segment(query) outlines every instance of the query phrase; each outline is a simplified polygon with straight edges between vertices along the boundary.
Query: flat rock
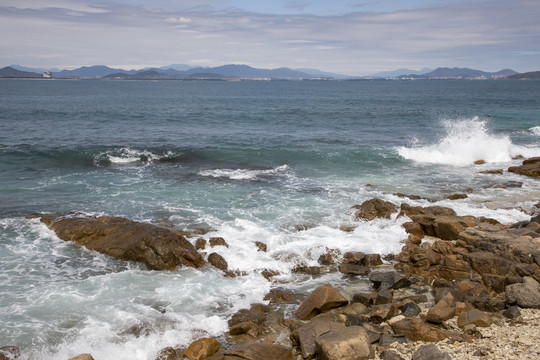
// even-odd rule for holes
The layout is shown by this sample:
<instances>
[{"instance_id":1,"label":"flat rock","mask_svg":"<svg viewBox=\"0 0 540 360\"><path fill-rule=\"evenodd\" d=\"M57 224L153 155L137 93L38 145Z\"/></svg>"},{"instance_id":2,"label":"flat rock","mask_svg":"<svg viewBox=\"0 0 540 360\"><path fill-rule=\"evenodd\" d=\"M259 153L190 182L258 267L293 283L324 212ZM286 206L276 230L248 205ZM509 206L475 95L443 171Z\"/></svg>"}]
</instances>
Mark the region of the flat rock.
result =
<instances>
[{"instance_id":1,"label":"flat rock","mask_svg":"<svg viewBox=\"0 0 540 360\"><path fill-rule=\"evenodd\" d=\"M523 283L519 283L513 284L506 286L505 291L506 300L507 304L512 305L517 305L523 308L533 308L540 309L540 286L537 281L530 277L523 277Z\"/></svg>"},{"instance_id":2,"label":"flat rock","mask_svg":"<svg viewBox=\"0 0 540 360\"><path fill-rule=\"evenodd\" d=\"M317 315L333 308L343 306L348 304L348 300L344 297L336 290L330 286L321 286L313 291L302 303L296 311L295 314L299 319L306 320L312 318Z\"/></svg>"},{"instance_id":3,"label":"flat rock","mask_svg":"<svg viewBox=\"0 0 540 360\"><path fill-rule=\"evenodd\" d=\"M92 217L77 215L52 215L41 215L40 220L56 233L59 238L66 241L73 241L82 246L114 257L122 260L142 262L150 269L157 270L172 270L180 266L186 266L198 268L205 264L204 260L191 243L182 236L167 229L150 224L137 222L119 217Z\"/></svg>"},{"instance_id":4,"label":"flat rock","mask_svg":"<svg viewBox=\"0 0 540 360\"><path fill-rule=\"evenodd\" d=\"M412 356L411 360L451 360L451 357L446 353L441 352L433 343L428 345L424 345L418 348L418 349Z\"/></svg>"},{"instance_id":5,"label":"flat rock","mask_svg":"<svg viewBox=\"0 0 540 360\"><path fill-rule=\"evenodd\" d=\"M318 357L321 360L358 360L370 358L373 352L370 341L365 329L359 326L352 326L343 328L337 331L330 332L320 336L315 340Z\"/></svg>"},{"instance_id":6,"label":"flat rock","mask_svg":"<svg viewBox=\"0 0 540 360\"><path fill-rule=\"evenodd\" d=\"M230 349L224 351L224 359L231 360L283 360L293 360L292 352L286 348L280 345L275 345L259 342L244 342L233 345Z\"/></svg>"},{"instance_id":7,"label":"flat rock","mask_svg":"<svg viewBox=\"0 0 540 360\"><path fill-rule=\"evenodd\" d=\"M540 157L533 157L535 158L530 158L523 161L521 166L517 166L509 167L507 171L518 174L533 177L540 177Z\"/></svg>"},{"instance_id":8,"label":"flat rock","mask_svg":"<svg viewBox=\"0 0 540 360\"><path fill-rule=\"evenodd\" d=\"M216 339L212 338L200 338L189 345L187 349L184 352L184 356L191 360L202 360L207 358L219 351L220 347L220 343Z\"/></svg>"},{"instance_id":9,"label":"flat rock","mask_svg":"<svg viewBox=\"0 0 540 360\"><path fill-rule=\"evenodd\" d=\"M458 320L457 322L459 327L462 328L470 324L473 324L478 327L488 327L493 324L493 320L491 316L484 312L477 309L474 309L464 312L458 316Z\"/></svg>"},{"instance_id":10,"label":"flat rock","mask_svg":"<svg viewBox=\"0 0 540 360\"><path fill-rule=\"evenodd\" d=\"M299 347L304 359L312 359L316 353L316 345L315 341L318 337L333 331L338 331L345 327L343 324L335 322L328 318L324 317L317 317L303 326L297 329L291 333L291 339L293 343Z\"/></svg>"},{"instance_id":11,"label":"flat rock","mask_svg":"<svg viewBox=\"0 0 540 360\"><path fill-rule=\"evenodd\" d=\"M415 317L409 317L391 324L392 328L395 334L403 334L408 339L412 341L416 341L435 342L440 341L450 336L450 332L424 322L421 318Z\"/></svg>"},{"instance_id":12,"label":"flat rock","mask_svg":"<svg viewBox=\"0 0 540 360\"><path fill-rule=\"evenodd\" d=\"M381 290L396 289L407 287L410 285L409 276L399 272L395 271L380 271L378 272L374 272L369 276L369 280L374 284L375 289Z\"/></svg>"}]
</instances>

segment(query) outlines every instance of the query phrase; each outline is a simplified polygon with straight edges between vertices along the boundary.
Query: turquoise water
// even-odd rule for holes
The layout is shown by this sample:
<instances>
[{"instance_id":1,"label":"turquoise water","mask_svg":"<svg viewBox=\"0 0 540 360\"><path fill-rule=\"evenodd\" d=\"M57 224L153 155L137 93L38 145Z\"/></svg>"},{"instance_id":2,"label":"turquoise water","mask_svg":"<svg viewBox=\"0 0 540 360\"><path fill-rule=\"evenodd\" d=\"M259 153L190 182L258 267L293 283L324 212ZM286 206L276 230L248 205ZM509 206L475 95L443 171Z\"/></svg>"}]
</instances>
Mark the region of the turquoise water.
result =
<instances>
[{"instance_id":1,"label":"turquoise water","mask_svg":"<svg viewBox=\"0 0 540 360\"><path fill-rule=\"evenodd\" d=\"M63 359L87 351L98 359L152 359L163 346L183 346L202 334L220 337L227 328L226 321L235 310L261 300L273 285L259 274L265 268L281 272L279 280L294 288L309 289L323 282L341 283L339 274L330 273L316 280L291 273L296 263L314 264L326 248L397 254L406 235L400 225L405 219L378 220L367 224L353 219L348 208L373 197L425 206L427 200L413 201L393 196L397 192L425 196L462 214L490 216L507 223L529 218L515 207L530 211L540 198L539 181L510 174L484 176L478 171L519 164L512 156L540 156L540 81L361 81L319 82L58 81L0 80L0 296L1 345L19 345L25 359ZM181 229L210 229L208 236L223 236L231 247L215 250L227 260L231 269L247 273L234 279L224 278L214 268L182 269L172 272L149 271L140 265L118 261L62 241L42 225L25 217L34 213L71 212L122 216ZM522 188L484 189L486 185L513 180L523 182ZM454 203L443 199L448 195L469 188L475 191L466 199ZM268 244L268 253L257 252L255 240ZM358 226L353 233L340 232L339 226ZM133 332L133 328L147 328L146 337ZM487 160L485 165L473 165L473 160Z\"/></svg>"}]
</instances>

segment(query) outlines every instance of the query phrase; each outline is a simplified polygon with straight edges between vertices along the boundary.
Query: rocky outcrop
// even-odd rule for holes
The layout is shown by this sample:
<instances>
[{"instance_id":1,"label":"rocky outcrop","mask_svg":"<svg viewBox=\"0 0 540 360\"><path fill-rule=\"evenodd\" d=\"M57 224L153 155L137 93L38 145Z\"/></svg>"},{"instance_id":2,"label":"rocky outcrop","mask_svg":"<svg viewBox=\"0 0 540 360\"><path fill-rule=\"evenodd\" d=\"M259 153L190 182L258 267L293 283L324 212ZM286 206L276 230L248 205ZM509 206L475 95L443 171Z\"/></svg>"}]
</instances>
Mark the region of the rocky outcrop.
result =
<instances>
[{"instance_id":1,"label":"rocky outcrop","mask_svg":"<svg viewBox=\"0 0 540 360\"><path fill-rule=\"evenodd\" d=\"M519 166L508 167L508 171L518 174L533 177L540 177L540 157L534 157L525 160L521 163L523 164Z\"/></svg>"},{"instance_id":2,"label":"rocky outcrop","mask_svg":"<svg viewBox=\"0 0 540 360\"><path fill-rule=\"evenodd\" d=\"M172 270L180 266L185 266L199 268L205 264L204 260L191 243L182 236L167 229L150 224L137 222L122 217L93 217L74 214L68 215L59 215L51 214L40 216L40 220L56 233L59 238L66 241L73 241L82 246L114 257L123 260L140 262L145 264L149 269L160 270Z\"/></svg>"},{"instance_id":3,"label":"rocky outcrop","mask_svg":"<svg viewBox=\"0 0 540 360\"><path fill-rule=\"evenodd\" d=\"M376 198L366 201L360 205L356 205L352 207L353 211L354 211L357 218L362 219L368 220L372 220L376 218L390 218L391 214L397 212L397 206L393 203Z\"/></svg>"}]
</instances>

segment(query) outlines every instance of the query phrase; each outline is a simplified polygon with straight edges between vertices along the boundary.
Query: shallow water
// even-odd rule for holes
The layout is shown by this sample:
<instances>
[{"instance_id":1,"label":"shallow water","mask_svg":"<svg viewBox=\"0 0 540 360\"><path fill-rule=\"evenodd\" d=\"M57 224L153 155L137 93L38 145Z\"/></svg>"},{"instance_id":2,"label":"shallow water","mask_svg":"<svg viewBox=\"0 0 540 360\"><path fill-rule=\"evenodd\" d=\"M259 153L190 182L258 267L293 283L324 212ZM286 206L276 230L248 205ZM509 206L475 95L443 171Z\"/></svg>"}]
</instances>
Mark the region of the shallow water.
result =
<instances>
[{"instance_id":1,"label":"shallow water","mask_svg":"<svg viewBox=\"0 0 540 360\"><path fill-rule=\"evenodd\" d=\"M531 211L540 198L539 180L506 173L502 175L479 175L480 170L503 168L520 163L512 156L540 156L540 81L375 81L299 82L60 81L0 80L0 303L1 345L17 345L26 359L64 359L87 351L97 359L152 359L165 346L182 346L203 335L220 337L227 329L227 320L236 310L261 301L271 287L282 286L307 291L325 282L343 286L340 274L330 273L316 279L290 271L299 263L314 265L327 248L397 254L406 235L401 225L405 218L364 222L353 219L349 208L373 197L419 205L433 204L425 200L414 201L392 195L396 192L419 195L455 209L459 214L492 217L507 224L530 218L516 207ZM245 272L245 276L225 279L218 270L209 267L168 272L148 271L141 265L119 261L60 240L37 220L26 217L35 213L71 212L120 216L186 230L201 229L212 230L202 237L223 236L230 246L212 249L226 259L230 269ZM483 187L510 181L524 182L521 188L496 189ZM447 195L473 188L467 199L456 201L444 200ZM266 268L282 273L270 284L260 273ZM254 241L267 243L268 253L257 251ZM353 233L339 230L341 226L357 226ZM475 160L486 160L485 165L473 165Z\"/></svg>"}]
</instances>

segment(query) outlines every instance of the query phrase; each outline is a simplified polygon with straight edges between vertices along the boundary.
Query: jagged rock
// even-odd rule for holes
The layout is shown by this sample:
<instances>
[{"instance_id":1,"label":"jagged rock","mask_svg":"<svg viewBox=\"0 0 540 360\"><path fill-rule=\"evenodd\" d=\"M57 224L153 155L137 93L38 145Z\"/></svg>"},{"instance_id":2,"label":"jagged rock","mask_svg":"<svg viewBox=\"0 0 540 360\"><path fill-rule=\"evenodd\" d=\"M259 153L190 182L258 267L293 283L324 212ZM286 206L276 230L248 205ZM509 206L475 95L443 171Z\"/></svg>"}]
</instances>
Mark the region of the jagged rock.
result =
<instances>
[{"instance_id":1,"label":"jagged rock","mask_svg":"<svg viewBox=\"0 0 540 360\"><path fill-rule=\"evenodd\" d=\"M521 312L519 309L519 307L514 305L505 310L502 314L507 318L511 319L515 319L521 316Z\"/></svg>"},{"instance_id":2,"label":"jagged rock","mask_svg":"<svg viewBox=\"0 0 540 360\"><path fill-rule=\"evenodd\" d=\"M450 336L450 332L426 323L421 319L417 317L408 317L391 324L392 328L395 334L403 334L408 339L412 341L416 341L435 342L440 341Z\"/></svg>"},{"instance_id":3,"label":"jagged rock","mask_svg":"<svg viewBox=\"0 0 540 360\"><path fill-rule=\"evenodd\" d=\"M211 253L208 257L208 262L213 266L221 270L226 271L228 270L228 264L224 258L220 255L216 253Z\"/></svg>"},{"instance_id":4,"label":"jagged rock","mask_svg":"<svg viewBox=\"0 0 540 360\"><path fill-rule=\"evenodd\" d=\"M268 306L260 304L252 304L251 309L242 309L235 313L228 322L230 335L237 335L246 334L252 337L256 337L265 332L263 324L266 319L266 314L269 310Z\"/></svg>"},{"instance_id":5,"label":"jagged rock","mask_svg":"<svg viewBox=\"0 0 540 360\"><path fill-rule=\"evenodd\" d=\"M258 241L255 242L256 247L257 245L258 251L267 252L267 245L265 243Z\"/></svg>"},{"instance_id":6,"label":"jagged rock","mask_svg":"<svg viewBox=\"0 0 540 360\"><path fill-rule=\"evenodd\" d=\"M379 254L366 254L362 262L365 266L373 267L376 266L383 264L383 263Z\"/></svg>"},{"instance_id":7,"label":"jagged rock","mask_svg":"<svg viewBox=\"0 0 540 360\"><path fill-rule=\"evenodd\" d=\"M426 315L426 320L430 322L439 324L454 317L456 312L454 304L449 304L446 299L442 299L437 302L435 306L429 309L428 313Z\"/></svg>"},{"instance_id":8,"label":"jagged rock","mask_svg":"<svg viewBox=\"0 0 540 360\"><path fill-rule=\"evenodd\" d=\"M433 343L428 345L424 345L418 348L418 349L412 356L411 360L451 360L451 357L446 353L441 352Z\"/></svg>"},{"instance_id":9,"label":"jagged rock","mask_svg":"<svg viewBox=\"0 0 540 360\"><path fill-rule=\"evenodd\" d=\"M343 259L342 263L345 264L354 264L363 265L363 261L366 255L362 252L347 252L343 254Z\"/></svg>"},{"instance_id":10,"label":"jagged rock","mask_svg":"<svg viewBox=\"0 0 540 360\"><path fill-rule=\"evenodd\" d=\"M91 354L85 353L86 354L81 354L74 357L67 359L70 360L94 360L94 359ZM10 359L12 358L8 358L6 359Z\"/></svg>"},{"instance_id":11,"label":"jagged rock","mask_svg":"<svg viewBox=\"0 0 540 360\"><path fill-rule=\"evenodd\" d=\"M519 166L508 167L508 171L518 174L533 177L540 177L540 157L534 157L525 160L521 163L523 164Z\"/></svg>"},{"instance_id":12,"label":"jagged rock","mask_svg":"<svg viewBox=\"0 0 540 360\"><path fill-rule=\"evenodd\" d=\"M353 295L353 300L352 298L353 303L360 303L366 306L366 307L370 307L374 302L375 297L374 294L370 293L358 293Z\"/></svg>"},{"instance_id":13,"label":"jagged rock","mask_svg":"<svg viewBox=\"0 0 540 360\"><path fill-rule=\"evenodd\" d=\"M533 308L540 309L540 286L538 282L530 277L523 277L523 283L519 283L506 286L505 292L507 304L512 305L517 305L523 308Z\"/></svg>"},{"instance_id":14,"label":"jagged rock","mask_svg":"<svg viewBox=\"0 0 540 360\"><path fill-rule=\"evenodd\" d=\"M357 326L350 326L352 327L347 327L321 335L315 340L318 358L322 360L357 360L370 358L373 352L368 336L364 328Z\"/></svg>"},{"instance_id":15,"label":"jagged rock","mask_svg":"<svg viewBox=\"0 0 540 360\"><path fill-rule=\"evenodd\" d=\"M380 305L387 304L391 303L393 298L393 294L389 291L385 290L382 290L378 292L374 302L375 305Z\"/></svg>"},{"instance_id":16,"label":"jagged rock","mask_svg":"<svg viewBox=\"0 0 540 360\"><path fill-rule=\"evenodd\" d=\"M176 350L175 349L171 347L168 347L161 350L156 358L156 360L177 360L178 355Z\"/></svg>"},{"instance_id":17,"label":"jagged rock","mask_svg":"<svg viewBox=\"0 0 540 360\"><path fill-rule=\"evenodd\" d=\"M220 246L224 246L228 248L229 246L225 240L221 237L212 237L209 239L209 243L211 247Z\"/></svg>"},{"instance_id":18,"label":"jagged rock","mask_svg":"<svg viewBox=\"0 0 540 360\"><path fill-rule=\"evenodd\" d=\"M363 276L367 276L370 272L370 271L369 267L353 263L345 263L338 266L339 271L344 274Z\"/></svg>"},{"instance_id":19,"label":"jagged rock","mask_svg":"<svg viewBox=\"0 0 540 360\"><path fill-rule=\"evenodd\" d=\"M320 256L318 260L319 264L324 265L331 265L335 263L337 258L341 255L340 251L336 249L327 249L326 253L321 255Z\"/></svg>"},{"instance_id":20,"label":"jagged rock","mask_svg":"<svg viewBox=\"0 0 540 360\"><path fill-rule=\"evenodd\" d=\"M14 360L19 358L21 354L20 355L20 350L18 347L14 346L2 346L4 347L0 347L0 360Z\"/></svg>"},{"instance_id":21,"label":"jagged rock","mask_svg":"<svg viewBox=\"0 0 540 360\"><path fill-rule=\"evenodd\" d=\"M184 352L184 356L191 360L202 360L207 358L219 351L220 347L220 343L216 339L212 338L201 338L193 342L192 342Z\"/></svg>"},{"instance_id":22,"label":"jagged rock","mask_svg":"<svg viewBox=\"0 0 540 360\"><path fill-rule=\"evenodd\" d=\"M264 298L264 300L269 300L270 303L299 304L304 297L304 296L291 290L287 290L274 288L270 290L270 291Z\"/></svg>"},{"instance_id":23,"label":"jagged rock","mask_svg":"<svg viewBox=\"0 0 540 360\"><path fill-rule=\"evenodd\" d=\"M389 319L393 316L394 316L396 312L396 308L395 304L391 303L392 304L375 305L370 308L371 312L371 321L376 324L378 324Z\"/></svg>"},{"instance_id":24,"label":"jagged rock","mask_svg":"<svg viewBox=\"0 0 540 360\"><path fill-rule=\"evenodd\" d=\"M145 223L141 223L118 217L91 217L76 215L63 216L51 214L41 216L40 220L53 230L59 238L68 241L73 241L85 247L114 257L122 260L142 262L150 269L163 270L172 270L180 266L186 266L198 268L205 264L204 260L191 243L181 236L167 229Z\"/></svg>"},{"instance_id":25,"label":"jagged rock","mask_svg":"<svg viewBox=\"0 0 540 360\"><path fill-rule=\"evenodd\" d=\"M411 301L411 302L406 303L401 309L402 314L405 316L410 317L414 317L420 314L421 312L421 308L415 303Z\"/></svg>"},{"instance_id":26,"label":"jagged rock","mask_svg":"<svg viewBox=\"0 0 540 360\"><path fill-rule=\"evenodd\" d=\"M304 359L312 359L316 353L316 345L315 340L320 336L329 333L333 331L337 331L345 327L343 324L334 322L327 317L323 316L314 319L291 333L291 338L293 345L299 346L301 352Z\"/></svg>"},{"instance_id":27,"label":"jagged rock","mask_svg":"<svg viewBox=\"0 0 540 360\"><path fill-rule=\"evenodd\" d=\"M295 314L299 319L306 320L333 308L342 306L348 304L348 300L341 295L336 289L326 285L325 286L321 286L316 289L305 299L296 311Z\"/></svg>"},{"instance_id":28,"label":"jagged rock","mask_svg":"<svg viewBox=\"0 0 540 360\"><path fill-rule=\"evenodd\" d=\"M493 319L489 315L484 312L477 309L473 309L463 313L459 315L457 323L460 328L464 328L466 325L473 324L478 327L489 327L493 323Z\"/></svg>"},{"instance_id":29,"label":"jagged rock","mask_svg":"<svg viewBox=\"0 0 540 360\"><path fill-rule=\"evenodd\" d=\"M204 250L206 247L207 242L206 240L202 238L198 238L196 241L195 245L195 249L198 250Z\"/></svg>"},{"instance_id":30,"label":"jagged rock","mask_svg":"<svg viewBox=\"0 0 540 360\"><path fill-rule=\"evenodd\" d=\"M391 214L397 212L397 206L393 203L376 198L366 201L360 205L356 205L351 208L355 210L356 217L361 219L372 220L376 218L390 218Z\"/></svg>"},{"instance_id":31,"label":"jagged rock","mask_svg":"<svg viewBox=\"0 0 540 360\"><path fill-rule=\"evenodd\" d=\"M229 349L224 351L224 359L229 360L293 360L292 352L286 348L280 345L275 345L259 342L242 342L234 345Z\"/></svg>"},{"instance_id":32,"label":"jagged rock","mask_svg":"<svg viewBox=\"0 0 540 360\"><path fill-rule=\"evenodd\" d=\"M416 206L412 206L403 202L401 205L401 210L397 217L405 215L409 217L416 215L420 215L432 217L449 216L456 216L456 212L450 208L438 206L430 206L426 207Z\"/></svg>"},{"instance_id":33,"label":"jagged rock","mask_svg":"<svg viewBox=\"0 0 540 360\"><path fill-rule=\"evenodd\" d=\"M491 252L483 252L480 251L476 252L468 253L466 256L467 259L472 268L477 272L482 275L486 274L503 275L510 275L515 273L515 267L513 262L506 259Z\"/></svg>"},{"instance_id":34,"label":"jagged rock","mask_svg":"<svg viewBox=\"0 0 540 360\"><path fill-rule=\"evenodd\" d=\"M374 285L375 289L381 290L396 289L410 286L409 276L396 271L381 271L379 272L375 272L370 275L369 279Z\"/></svg>"}]
</instances>

